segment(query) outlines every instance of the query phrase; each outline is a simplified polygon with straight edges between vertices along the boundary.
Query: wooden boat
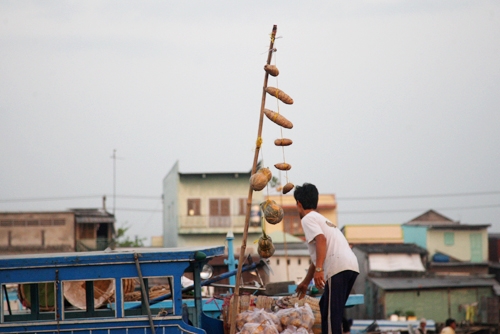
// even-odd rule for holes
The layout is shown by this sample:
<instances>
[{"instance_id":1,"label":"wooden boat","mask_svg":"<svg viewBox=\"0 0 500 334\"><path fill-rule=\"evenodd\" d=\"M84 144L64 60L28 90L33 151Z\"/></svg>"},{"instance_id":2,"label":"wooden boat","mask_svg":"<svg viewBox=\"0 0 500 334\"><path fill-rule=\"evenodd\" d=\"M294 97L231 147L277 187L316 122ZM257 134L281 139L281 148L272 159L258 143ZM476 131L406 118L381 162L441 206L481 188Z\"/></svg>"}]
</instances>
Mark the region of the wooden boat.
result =
<instances>
[{"instance_id":1,"label":"wooden boat","mask_svg":"<svg viewBox=\"0 0 500 334\"><path fill-rule=\"evenodd\" d=\"M142 249L135 251L112 251L44 254L40 255L20 255L0 257L0 269L1 299L8 301L1 304L0 315L0 332L5 333L149 333L205 333L202 324L201 272L204 265L212 258L224 254L224 246L220 247L208 247L165 249ZM13 284L31 287L23 290L29 294L30 307L17 311L10 308L6 287ZM67 302L63 291L76 282L85 282L85 304L76 307ZM113 303L104 303L101 307L96 307L94 295L98 281L109 281L113 286L112 293ZM132 278L140 282L141 299L135 307L125 307L124 288ZM150 299L148 286L150 282L162 280L170 285L170 292L161 298L162 304ZM193 293L190 304L184 299L181 278L186 272L192 273L194 283L192 287ZM40 286L51 286L55 292L49 297L40 298ZM55 306L52 308L40 307L47 304ZM40 300L46 298L54 300Z\"/></svg>"}]
</instances>

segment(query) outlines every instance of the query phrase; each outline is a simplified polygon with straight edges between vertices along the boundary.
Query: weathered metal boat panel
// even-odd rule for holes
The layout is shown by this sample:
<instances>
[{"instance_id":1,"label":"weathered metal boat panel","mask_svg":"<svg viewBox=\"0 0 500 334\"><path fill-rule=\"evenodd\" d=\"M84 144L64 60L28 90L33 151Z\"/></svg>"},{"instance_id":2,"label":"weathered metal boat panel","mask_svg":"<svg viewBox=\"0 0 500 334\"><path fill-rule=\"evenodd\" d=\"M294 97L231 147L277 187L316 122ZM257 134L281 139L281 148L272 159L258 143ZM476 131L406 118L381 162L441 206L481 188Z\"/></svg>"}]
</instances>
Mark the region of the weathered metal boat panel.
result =
<instances>
[{"instance_id":1,"label":"weathered metal boat panel","mask_svg":"<svg viewBox=\"0 0 500 334\"><path fill-rule=\"evenodd\" d=\"M20 255L0 257L0 283L2 287L0 294L3 300L7 299L6 286L14 284L29 284L31 289L30 309L16 312L11 310L7 303L1 304L0 332L7 333L142 333L150 332L169 333L204 333L201 324L202 301L201 296L200 272L204 264L211 258L224 254L224 247L211 247L163 249L139 249L135 251L121 251L47 254L41 255ZM141 302L140 308L133 310L125 310L123 294L123 281L131 278L141 278L141 288L147 287L147 282L156 278L167 278L170 282L171 291L170 295L171 307L167 309L150 304L149 297ZM86 304L83 310L76 310L68 306L63 293L64 284L75 281L84 281L87 287L85 296ZM183 305L181 278L185 272L192 272L194 280L194 315L191 327L186 321L186 311ZM94 308L93 283L98 280L108 280L114 284L114 301L112 308L110 302L102 308ZM51 309L41 311L38 288L41 283L54 286L54 302Z\"/></svg>"}]
</instances>

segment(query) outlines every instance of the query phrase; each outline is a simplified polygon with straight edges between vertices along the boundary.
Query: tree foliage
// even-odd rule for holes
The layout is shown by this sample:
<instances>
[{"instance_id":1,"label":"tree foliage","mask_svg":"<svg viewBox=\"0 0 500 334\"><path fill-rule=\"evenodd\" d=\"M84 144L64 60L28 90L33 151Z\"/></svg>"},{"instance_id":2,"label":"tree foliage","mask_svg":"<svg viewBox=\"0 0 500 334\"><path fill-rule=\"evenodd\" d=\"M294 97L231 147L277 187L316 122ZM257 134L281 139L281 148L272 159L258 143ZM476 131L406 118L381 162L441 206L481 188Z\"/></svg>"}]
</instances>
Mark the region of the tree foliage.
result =
<instances>
[{"instance_id":1,"label":"tree foliage","mask_svg":"<svg viewBox=\"0 0 500 334\"><path fill-rule=\"evenodd\" d=\"M126 235L126 233L130 228L126 222L123 226L118 228L117 231L116 235L114 239L114 244L118 247L144 247L144 240L146 240L146 238L140 238L136 235L135 235L133 240L131 240L130 236Z\"/></svg>"}]
</instances>

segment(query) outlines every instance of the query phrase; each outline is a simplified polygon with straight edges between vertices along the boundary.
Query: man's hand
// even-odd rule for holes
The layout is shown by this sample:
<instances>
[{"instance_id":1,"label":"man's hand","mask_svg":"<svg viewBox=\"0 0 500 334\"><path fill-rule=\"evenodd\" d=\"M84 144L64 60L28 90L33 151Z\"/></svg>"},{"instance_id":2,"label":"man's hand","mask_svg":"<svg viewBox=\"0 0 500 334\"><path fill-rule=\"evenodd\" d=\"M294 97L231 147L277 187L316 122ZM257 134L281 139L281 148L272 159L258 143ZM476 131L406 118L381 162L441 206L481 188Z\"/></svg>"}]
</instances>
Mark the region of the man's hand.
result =
<instances>
[{"instance_id":1,"label":"man's hand","mask_svg":"<svg viewBox=\"0 0 500 334\"><path fill-rule=\"evenodd\" d=\"M320 272L315 272L314 275L314 280L315 286L319 289L324 289L325 285L324 272L322 271Z\"/></svg>"},{"instance_id":2,"label":"man's hand","mask_svg":"<svg viewBox=\"0 0 500 334\"><path fill-rule=\"evenodd\" d=\"M300 299L304 298L307 292L308 284L303 282L299 284L296 289L296 292L299 298Z\"/></svg>"}]
</instances>

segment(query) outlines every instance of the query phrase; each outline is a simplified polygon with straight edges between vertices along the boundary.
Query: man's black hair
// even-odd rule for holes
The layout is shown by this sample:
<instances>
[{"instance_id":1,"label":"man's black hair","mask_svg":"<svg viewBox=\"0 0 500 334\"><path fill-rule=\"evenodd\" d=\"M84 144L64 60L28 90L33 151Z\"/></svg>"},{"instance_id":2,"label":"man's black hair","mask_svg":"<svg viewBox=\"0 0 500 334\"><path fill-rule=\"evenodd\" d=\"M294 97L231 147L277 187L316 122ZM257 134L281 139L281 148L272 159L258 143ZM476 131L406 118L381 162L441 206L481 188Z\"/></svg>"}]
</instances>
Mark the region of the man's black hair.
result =
<instances>
[{"instance_id":1,"label":"man's black hair","mask_svg":"<svg viewBox=\"0 0 500 334\"><path fill-rule=\"evenodd\" d=\"M446 320L445 325L446 326L448 327L449 326L454 323L456 323L455 319L451 318L450 318Z\"/></svg>"},{"instance_id":2,"label":"man's black hair","mask_svg":"<svg viewBox=\"0 0 500 334\"><path fill-rule=\"evenodd\" d=\"M304 210L311 209L317 209L318 200L319 194L317 189L315 185L309 183L305 183L301 186L295 186L294 196L295 200L301 203Z\"/></svg>"}]
</instances>

